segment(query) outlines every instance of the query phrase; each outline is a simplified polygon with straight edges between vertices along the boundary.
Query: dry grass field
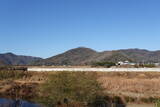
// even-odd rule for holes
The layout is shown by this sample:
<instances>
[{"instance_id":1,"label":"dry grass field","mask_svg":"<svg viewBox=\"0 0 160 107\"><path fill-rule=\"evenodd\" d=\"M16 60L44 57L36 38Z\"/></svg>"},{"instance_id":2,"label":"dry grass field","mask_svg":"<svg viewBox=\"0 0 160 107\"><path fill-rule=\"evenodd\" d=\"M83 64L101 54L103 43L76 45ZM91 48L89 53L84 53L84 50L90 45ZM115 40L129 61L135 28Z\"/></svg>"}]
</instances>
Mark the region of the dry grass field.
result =
<instances>
[{"instance_id":1,"label":"dry grass field","mask_svg":"<svg viewBox=\"0 0 160 107\"><path fill-rule=\"evenodd\" d=\"M96 72L97 76L98 76L98 80L102 85L105 91L106 95L113 96L111 97L117 96L122 98L127 104L128 102L130 103L126 106L129 107L154 107L154 102L158 99L160 98L160 73L156 72ZM31 93L35 90L36 92L35 87L40 86L38 85L42 83L47 79L50 74L53 74L57 72L29 72L24 74L22 78L8 79L4 79L0 80L0 94L1 96L14 98L15 96L20 95L22 98L29 98L33 96L27 93ZM23 91L18 91L17 95L14 95L15 91L18 86L19 89L17 90L21 90ZM91 73L93 72L89 72L87 73ZM15 89L13 88L16 87Z\"/></svg>"},{"instance_id":2,"label":"dry grass field","mask_svg":"<svg viewBox=\"0 0 160 107\"><path fill-rule=\"evenodd\" d=\"M153 104L128 104L127 107L155 107L155 105Z\"/></svg>"},{"instance_id":3,"label":"dry grass field","mask_svg":"<svg viewBox=\"0 0 160 107\"><path fill-rule=\"evenodd\" d=\"M108 94L114 95L117 96L121 96L127 98L127 97L136 102L154 102L154 100L160 98L160 73L154 72L109 72L105 73L98 73L99 77L98 81L102 83L103 87L105 88L105 92Z\"/></svg>"}]
</instances>

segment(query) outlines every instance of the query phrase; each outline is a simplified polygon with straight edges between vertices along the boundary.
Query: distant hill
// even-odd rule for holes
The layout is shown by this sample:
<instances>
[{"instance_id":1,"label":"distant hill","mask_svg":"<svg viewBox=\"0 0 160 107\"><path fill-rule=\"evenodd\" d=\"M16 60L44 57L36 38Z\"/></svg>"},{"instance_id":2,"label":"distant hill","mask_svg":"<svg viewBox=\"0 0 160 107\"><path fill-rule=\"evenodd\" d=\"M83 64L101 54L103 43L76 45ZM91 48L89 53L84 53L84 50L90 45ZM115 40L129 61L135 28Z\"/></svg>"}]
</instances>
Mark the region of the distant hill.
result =
<instances>
[{"instance_id":1,"label":"distant hill","mask_svg":"<svg viewBox=\"0 0 160 107\"><path fill-rule=\"evenodd\" d=\"M0 66L5 66L6 64L2 61L0 59Z\"/></svg>"},{"instance_id":2,"label":"distant hill","mask_svg":"<svg viewBox=\"0 0 160 107\"><path fill-rule=\"evenodd\" d=\"M16 55L12 53L6 53L4 54L0 54L0 65L27 65L31 63L32 62L39 60L41 60L41 58L36 57L26 56Z\"/></svg>"},{"instance_id":3,"label":"distant hill","mask_svg":"<svg viewBox=\"0 0 160 107\"><path fill-rule=\"evenodd\" d=\"M10 53L0 54L0 65L90 65L96 62L112 62L125 61L127 60L131 62L159 62L160 64L160 51L150 51L142 49L130 49L116 50L110 51L98 52L92 49L83 47L79 47L79 48L72 49L65 52L61 54L44 59L43 59L36 57L28 56L16 55L12 53Z\"/></svg>"},{"instance_id":4,"label":"distant hill","mask_svg":"<svg viewBox=\"0 0 160 107\"><path fill-rule=\"evenodd\" d=\"M87 48L82 47L78 48L72 49L63 53L46 59L36 61L32 64L37 65L87 65L85 64L89 65L95 62L106 62L104 61L112 62L125 61L127 60L133 62L160 62L160 51L151 51L140 49L130 49L118 50L110 51L98 52L94 50Z\"/></svg>"},{"instance_id":5,"label":"distant hill","mask_svg":"<svg viewBox=\"0 0 160 107\"><path fill-rule=\"evenodd\" d=\"M138 62L160 62L160 51L151 51L140 49L128 49L124 50L118 50L121 52L126 55L131 59L133 60L131 61Z\"/></svg>"},{"instance_id":6,"label":"distant hill","mask_svg":"<svg viewBox=\"0 0 160 107\"><path fill-rule=\"evenodd\" d=\"M75 48L77 49L72 49L68 51L66 51L66 52L52 57L45 59L37 61L33 64L37 65L82 65L84 64L86 59L89 59L96 54L97 54L97 52L91 49L87 48Z\"/></svg>"}]
</instances>

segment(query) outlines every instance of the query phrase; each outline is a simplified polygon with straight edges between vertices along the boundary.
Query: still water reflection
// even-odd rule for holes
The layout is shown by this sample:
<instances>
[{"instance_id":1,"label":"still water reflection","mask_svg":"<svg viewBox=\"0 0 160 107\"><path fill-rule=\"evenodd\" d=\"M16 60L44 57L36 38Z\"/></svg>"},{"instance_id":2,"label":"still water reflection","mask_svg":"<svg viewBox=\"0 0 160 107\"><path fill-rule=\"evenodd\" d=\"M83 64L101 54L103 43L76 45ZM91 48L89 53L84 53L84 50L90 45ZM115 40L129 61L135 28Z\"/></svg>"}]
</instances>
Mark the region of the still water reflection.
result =
<instances>
[{"instance_id":1,"label":"still water reflection","mask_svg":"<svg viewBox=\"0 0 160 107\"><path fill-rule=\"evenodd\" d=\"M20 100L12 100L0 98L0 107L43 107L37 104L34 104L26 101Z\"/></svg>"}]
</instances>

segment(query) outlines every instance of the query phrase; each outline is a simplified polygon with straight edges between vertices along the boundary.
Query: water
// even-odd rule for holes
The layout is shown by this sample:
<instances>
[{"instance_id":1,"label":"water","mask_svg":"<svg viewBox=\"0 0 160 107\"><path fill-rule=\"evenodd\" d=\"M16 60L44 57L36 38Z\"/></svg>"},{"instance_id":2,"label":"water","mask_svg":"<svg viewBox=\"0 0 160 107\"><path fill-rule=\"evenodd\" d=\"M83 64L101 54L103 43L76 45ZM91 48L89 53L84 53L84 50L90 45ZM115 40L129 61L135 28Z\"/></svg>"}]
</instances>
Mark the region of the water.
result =
<instances>
[{"instance_id":1,"label":"water","mask_svg":"<svg viewBox=\"0 0 160 107\"><path fill-rule=\"evenodd\" d=\"M20 100L14 100L4 99L0 98L0 107L43 107L37 104L34 104L26 101Z\"/></svg>"},{"instance_id":2,"label":"water","mask_svg":"<svg viewBox=\"0 0 160 107\"><path fill-rule=\"evenodd\" d=\"M0 107L43 107L41 106L40 105L25 101L21 100L13 100L0 98ZM95 102L92 106L89 107L126 107L126 105L122 104L111 103L110 101L110 103L106 101L105 102L97 101L99 102Z\"/></svg>"}]
</instances>

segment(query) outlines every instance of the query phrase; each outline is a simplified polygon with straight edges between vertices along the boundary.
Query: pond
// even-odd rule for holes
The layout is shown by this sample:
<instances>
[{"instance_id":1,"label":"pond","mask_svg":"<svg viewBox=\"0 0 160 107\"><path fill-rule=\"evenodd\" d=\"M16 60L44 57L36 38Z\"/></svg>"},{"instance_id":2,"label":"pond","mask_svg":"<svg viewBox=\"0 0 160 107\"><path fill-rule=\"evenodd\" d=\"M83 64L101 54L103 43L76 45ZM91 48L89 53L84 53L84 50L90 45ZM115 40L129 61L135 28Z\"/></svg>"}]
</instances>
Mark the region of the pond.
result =
<instances>
[{"instance_id":1,"label":"pond","mask_svg":"<svg viewBox=\"0 0 160 107\"><path fill-rule=\"evenodd\" d=\"M26 101L20 100L13 100L0 98L0 107L43 107L37 104L31 103Z\"/></svg>"}]
</instances>

